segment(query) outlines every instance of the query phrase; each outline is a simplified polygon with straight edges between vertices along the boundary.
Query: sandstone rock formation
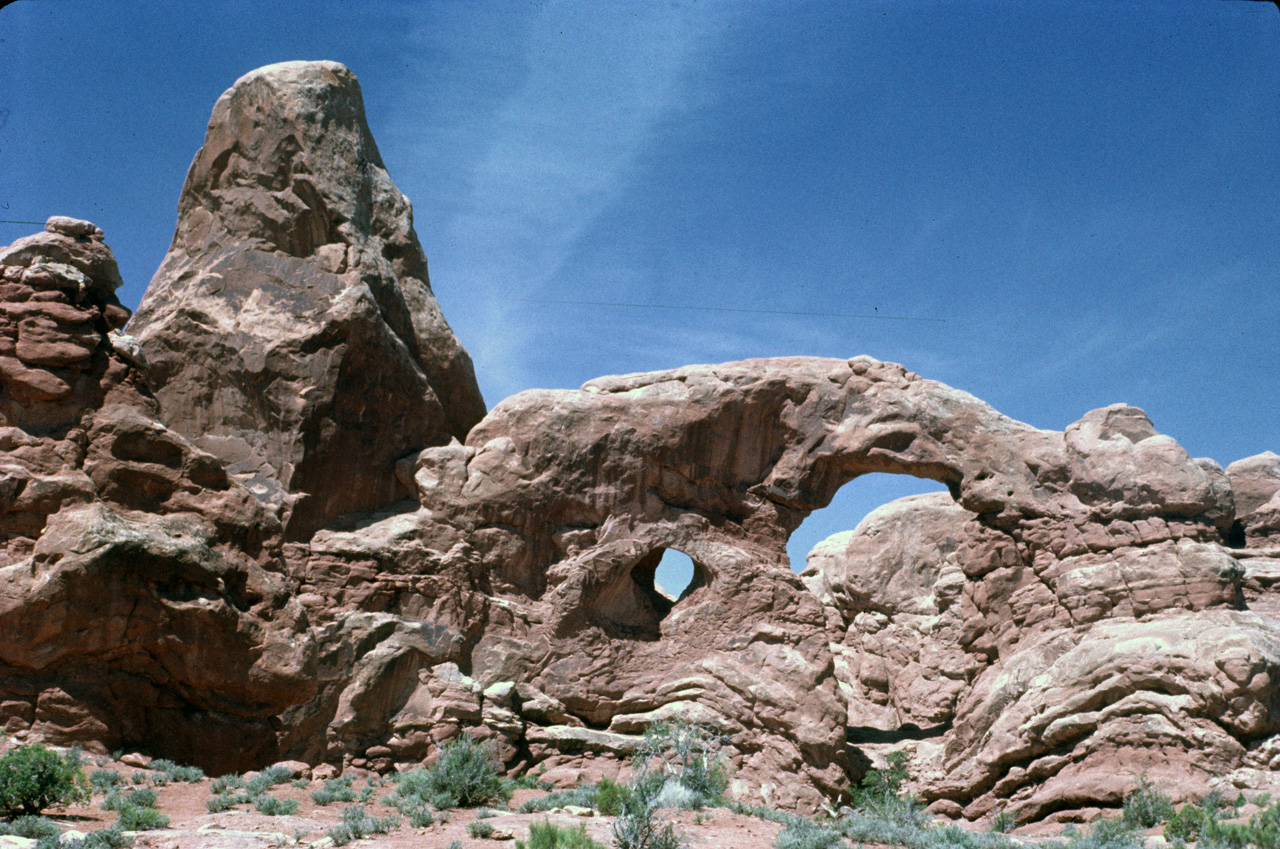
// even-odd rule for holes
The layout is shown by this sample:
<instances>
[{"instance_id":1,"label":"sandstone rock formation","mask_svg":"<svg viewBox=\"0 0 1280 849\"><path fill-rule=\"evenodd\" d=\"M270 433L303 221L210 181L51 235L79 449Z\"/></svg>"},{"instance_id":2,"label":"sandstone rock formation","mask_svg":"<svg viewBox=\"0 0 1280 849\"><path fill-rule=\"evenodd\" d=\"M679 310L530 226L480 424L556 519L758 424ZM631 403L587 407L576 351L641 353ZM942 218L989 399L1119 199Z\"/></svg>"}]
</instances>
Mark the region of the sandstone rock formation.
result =
<instances>
[{"instance_id":1,"label":"sandstone rock formation","mask_svg":"<svg viewBox=\"0 0 1280 849\"><path fill-rule=\"evenodd\" d=\"M359 84L347 68L332 62L290 62L249 72L219 99L184 186L173 244L130 325L149 362L148 374L168 424L220 459L260 498L277 509L291 537L302 538L340 514L383 506L407 494L392 471L395 461L422 448L462 438L486 412L469 361L439 310L428 281L426 261L413 229L411 206L390 180L366 123Z\"/></svg>"},{"instance_id":2,"label":"sandstone rock formation","mask_svg":"<svg viewBox=\"0 0 1280 849\"><path fill-rule=\"evenodd\" d=\"M617 774L651 722L679 717L723 734L741 798L810 811L855 779L868 751L887 740L911 746L921 794L938 810L974 818L1006 808L1025 820L1084 805L1117 804L1142 770L1192 795L1216 772L1280 765L1280 623L1276 455L1220 466L1191 457L1132 406L1095 409L1060 433L1011 420L972 396L876 359L776 358L599 379L576 391L524 391L484 414L467 359L435 307L405 200L389 183L363 120L355 78L335 63L289 63L249 74L220 100L183 194L176 240L132 325L142 344L121 335L115 264L93 225L63 220L1 252L0 342L0 634L0 722L10 732L99 746L133 745L219 771L287 758L385 770L419 764L460 732L491 741L509 768L543 767L556 779ZM815 549L802 576L789 568L787 537L846 483L873 471L936 479L950 492L898 501ZM695 578L675 601L654 587L655 568L668 548L691 556Z\"/></svg>"},{"instance_id":3,"label":"sandstone rock formation","mask_svg":"<svg viewBox=\"0 0 1280 849\"><path fill-rule=\"evenodd\" d=\"M1238 460L1226 468L1236 497L1236 508L1245 544L1249 548L1280 547L1280 455L1269 451L1261 454Z\"/></svg>"},{"instance_id":4,"label":"sandstone rock formation","mask_svg":"<svg viewBox=\"0 0 1280 849\"><path fill-rule=\"evenodd\" d=\"M100 230L87 222L53 217L42 234L20 240L0 253L5 284L0 309L8 349L0 379L0 493L0 725L9 733L32 731L54 742L84 742L99 746L146 740L158 750L187 755L193 740L206 740L210 767L236 768L275 754L274 716L313 690L304 674L312 660L301 611L280 574L280 524L255 498L230 480L222 464L155 420L157 406L137 365L136 344L115 332L128 316L113 294L121 279Z\"/></svg>"}]
</instances>

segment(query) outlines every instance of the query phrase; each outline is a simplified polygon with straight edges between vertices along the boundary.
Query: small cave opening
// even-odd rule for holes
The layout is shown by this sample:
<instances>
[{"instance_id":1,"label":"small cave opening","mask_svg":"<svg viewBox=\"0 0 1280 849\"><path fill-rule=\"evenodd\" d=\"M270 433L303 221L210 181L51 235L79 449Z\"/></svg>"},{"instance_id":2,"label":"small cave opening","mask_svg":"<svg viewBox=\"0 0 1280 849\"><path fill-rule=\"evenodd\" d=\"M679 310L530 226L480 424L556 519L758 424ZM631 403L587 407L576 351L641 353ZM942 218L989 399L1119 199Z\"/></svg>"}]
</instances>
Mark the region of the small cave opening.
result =
<instances>
[{"instance_id":1,"label":"small cave opening","mask_svg":"<svg viewBox=\"0 0 1280 849\"><path fill-rule=\"evenodd\" d=\"M935 492L950 492L946 485L937 481L892 473L866 473L843 485L827 506L811 513L788 539L787 550L792 570L798 573L805 569L808 555L818 543L839 532L853 530L872 511L900 498Z\"/></svg>"}]
</instances>

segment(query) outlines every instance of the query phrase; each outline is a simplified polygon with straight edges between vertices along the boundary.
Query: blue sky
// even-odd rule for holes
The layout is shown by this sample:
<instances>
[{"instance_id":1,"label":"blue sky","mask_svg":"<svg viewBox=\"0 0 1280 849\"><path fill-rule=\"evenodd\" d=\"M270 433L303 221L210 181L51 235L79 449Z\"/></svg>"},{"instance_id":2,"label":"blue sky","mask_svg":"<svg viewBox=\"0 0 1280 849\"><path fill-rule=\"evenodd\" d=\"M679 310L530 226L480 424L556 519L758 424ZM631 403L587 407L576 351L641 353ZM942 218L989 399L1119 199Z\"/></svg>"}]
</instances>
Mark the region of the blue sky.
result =
<instances>
[{"instance_id":1,"label":"blue sky","mask_svg":"<svg viewBox=\"0 0 1280 849\"><path fill-rule=\"evenodd\" d=\"M576 387L594 376L771 355L876 356L971 392L1014 418L1059 430L1090 409L1121 401L1139 406L1194 454L1223 462L1280 446L1278 328L1280 309L1280 15L1272 4L1229 0L843 0L839 2L222 2L186 3L20 0L0 12L0 218L41 221L53 213L88 218L104 228L127 282L121 300L135 307L172 237L179 189L217 96L251 68L292 58L341 60L361 78L371 127L392 177L410 199L443 310L472 356L488 404L528 387ZM792 555L887 499L923 485L893 478L853 483L799 531ZM0 245L31 231L31 225L0 224Z\"/></svg>"}]
</instances>

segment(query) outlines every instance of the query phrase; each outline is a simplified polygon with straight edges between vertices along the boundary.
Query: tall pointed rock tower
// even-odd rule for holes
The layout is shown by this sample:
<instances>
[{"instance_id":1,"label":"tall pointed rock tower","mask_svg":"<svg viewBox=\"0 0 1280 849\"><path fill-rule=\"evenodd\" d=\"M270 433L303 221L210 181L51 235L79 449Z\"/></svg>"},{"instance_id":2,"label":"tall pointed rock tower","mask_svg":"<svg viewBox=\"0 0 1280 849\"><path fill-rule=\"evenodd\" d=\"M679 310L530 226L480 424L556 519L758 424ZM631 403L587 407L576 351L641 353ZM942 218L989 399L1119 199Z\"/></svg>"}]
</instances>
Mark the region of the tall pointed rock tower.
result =
<instances>
[{"instance_id":1,"label":"tall pointed rock tower","mask_svg":"<svg viewBox=\"0 0 1280 849\"><path fill-rule=\"evenodd\" d=\"M182 192L174 240L128 329L140 342L165 422L225 462L233 474L280 514L290 538L303 538L341 514L383 506L404 495L393 469L396 460L424 447L462 438L486 412L468 355L447 325L429 285L425 256L413 229L411 204L392 183L366 123L360 87L351 71L335 62L289 62L261 68L242 77L215 104L204 145L195 157Z\"/></svg>"}]
</instances>

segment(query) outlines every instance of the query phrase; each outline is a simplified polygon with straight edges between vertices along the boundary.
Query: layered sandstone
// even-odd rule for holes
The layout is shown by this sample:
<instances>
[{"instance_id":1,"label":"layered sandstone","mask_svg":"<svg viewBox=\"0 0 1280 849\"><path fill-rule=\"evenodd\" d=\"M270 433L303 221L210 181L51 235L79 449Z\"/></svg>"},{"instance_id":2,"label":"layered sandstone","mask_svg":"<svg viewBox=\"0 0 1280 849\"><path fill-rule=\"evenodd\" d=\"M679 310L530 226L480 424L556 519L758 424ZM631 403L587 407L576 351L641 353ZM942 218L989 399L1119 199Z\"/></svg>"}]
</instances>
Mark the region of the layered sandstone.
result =
<instances>
[{"instance_id":1,"label":"layered sandstone","mask_svg":"<svg viewBox=\"0 0 1280 849\"><path fill-rule=\"evenodd\" d=\"M0 538L0 724L8 733L34 733L54 742L77 742L103 747L146 741L156 749L225 769L253 764L277 750L274 715L314 690L303 675L312 658L301 611L281 573L279 522L247 491L233 482L220 462L161 424L132 340L116 332L129 315L113 296L121 278L100 230L87 222L53 217L44 231L0 251L4 282L0 310L9 342L0 380L0 492ZM193 743L202 739L210 745L195 753Z\"/></svg>"}]
</instances>

